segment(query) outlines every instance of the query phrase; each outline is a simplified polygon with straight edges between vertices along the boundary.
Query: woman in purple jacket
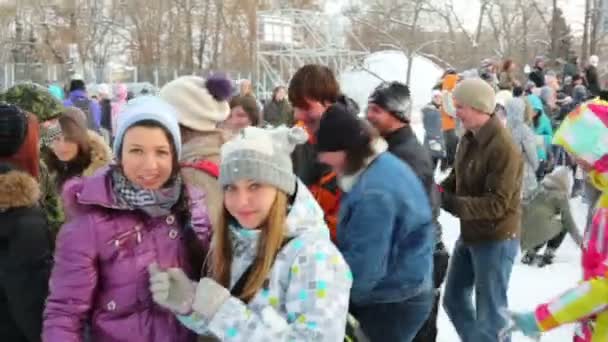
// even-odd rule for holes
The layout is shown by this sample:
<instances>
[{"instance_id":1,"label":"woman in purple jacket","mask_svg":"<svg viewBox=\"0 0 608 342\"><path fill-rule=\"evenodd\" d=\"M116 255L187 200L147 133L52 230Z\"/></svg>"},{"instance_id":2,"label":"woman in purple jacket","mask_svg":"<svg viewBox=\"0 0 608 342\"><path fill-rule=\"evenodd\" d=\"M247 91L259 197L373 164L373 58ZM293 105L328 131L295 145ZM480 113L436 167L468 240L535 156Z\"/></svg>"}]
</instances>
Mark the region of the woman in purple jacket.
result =
<instances>
[{"instance_id":1,"label":"woman in purple jacket","mask_svg":"<svg viewBox=\"0 0 608 342\"><path fill-rule=\"evenodd\" d=\"M142 97L126 106L119 121L114 147L117 164L91 177L69 181L64 188L63 198L68 220L58 236L54 266L50 282L50 293L44 315L43 340L47 342L83 341L85 327L90 327L88 334L94 342L126 341L167 342L194 341L194 336L175 319L173 314L155 304L149 291L147 267L154 262L164 267L180 267L186 269L191 279L198 280L211 235L210 223L202 194L186 188L179 173L178 157L181 151L181 139L175 109L157 97Z\"/></svg>"}]
</instances>

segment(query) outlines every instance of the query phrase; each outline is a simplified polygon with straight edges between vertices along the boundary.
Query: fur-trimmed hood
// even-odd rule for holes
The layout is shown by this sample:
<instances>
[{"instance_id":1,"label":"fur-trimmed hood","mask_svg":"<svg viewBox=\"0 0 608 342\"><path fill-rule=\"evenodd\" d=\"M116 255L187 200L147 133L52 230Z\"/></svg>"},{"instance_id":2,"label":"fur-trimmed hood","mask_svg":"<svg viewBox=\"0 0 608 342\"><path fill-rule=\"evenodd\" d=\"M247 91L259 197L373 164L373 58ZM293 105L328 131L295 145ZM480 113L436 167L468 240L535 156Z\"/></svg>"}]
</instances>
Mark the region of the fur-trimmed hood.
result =
<instances>
[{"instance_id":1,"label":"fur-trimmed hood","mask_svg":"<svg viewBox=\"0 0 608 342\"><path fill-rule=\"evenodd\" d=\"M0 173L0 212L10 209L26 207L31 207L37 205L40 198L40 187L37 181L30 175L22 171L12 169L5 173Z\"/></svg>"},{"instance_id":2,"label":"fur-trimmed hood","mask_svg":"<svg viewBox=\"0 0 608 342\"><path fill-rule=\"evenodd\" d=\"M112 160L112 153L109 146L107 145L102 136L95 132L89 130L88 135L89 139L89 143L91 150L91 162L87 168L83 172L83 176L90 176L94 174L97 170L103 167L108 165Z\"/></svg>"}]
</instances>

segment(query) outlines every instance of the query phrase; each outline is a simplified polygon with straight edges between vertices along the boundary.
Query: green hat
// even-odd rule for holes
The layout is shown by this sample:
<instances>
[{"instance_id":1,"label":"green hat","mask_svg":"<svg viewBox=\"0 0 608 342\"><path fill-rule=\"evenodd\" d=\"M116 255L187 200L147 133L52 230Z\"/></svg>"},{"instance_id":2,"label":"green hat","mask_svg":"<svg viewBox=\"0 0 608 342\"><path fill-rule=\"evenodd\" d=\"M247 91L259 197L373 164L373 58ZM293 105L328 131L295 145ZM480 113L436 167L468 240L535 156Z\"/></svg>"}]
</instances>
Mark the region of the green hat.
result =
<instances>
[{"instance_id":1,"label":"green hat","mask_svg":"<svg viewBox=\"0 0 608 342\"><path fill-rule=\"evenodd\" d=\"M0 94L0 100L8 103L16 105L23 110L31 113L37 116L38 120L42 122L56 118L61 115L64 109L63 104L59 101L44 87L34 83L24 83L13 86L4 93Z\"/></svg>"}]
</instances>

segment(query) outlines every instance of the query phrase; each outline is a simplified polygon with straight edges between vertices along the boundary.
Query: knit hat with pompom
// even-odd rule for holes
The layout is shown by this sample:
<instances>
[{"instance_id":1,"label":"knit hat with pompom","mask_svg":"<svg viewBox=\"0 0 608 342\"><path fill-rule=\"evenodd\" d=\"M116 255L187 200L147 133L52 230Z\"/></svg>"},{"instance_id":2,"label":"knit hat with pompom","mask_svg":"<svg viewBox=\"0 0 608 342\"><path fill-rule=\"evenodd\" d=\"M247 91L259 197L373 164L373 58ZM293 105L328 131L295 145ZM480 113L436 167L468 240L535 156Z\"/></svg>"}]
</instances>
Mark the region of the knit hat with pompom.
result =
<instances>
[{"instance_id":1,"label":"knit hat with pompom","mask_svg":"<svg viewBox=\"0 0 608 342\"><path fill-rule=\"evenodd\" d=\"M204 78L196 76L186 76L178 78L167 84L160 90L160 97L177 109L178 113L178 121L180 125L200 132L214 131L219 123L227 119L230 109L228 101L233 92L232 83L227 77L219 75L214 75L205 80Z\"/></svg>"}]
</instances>

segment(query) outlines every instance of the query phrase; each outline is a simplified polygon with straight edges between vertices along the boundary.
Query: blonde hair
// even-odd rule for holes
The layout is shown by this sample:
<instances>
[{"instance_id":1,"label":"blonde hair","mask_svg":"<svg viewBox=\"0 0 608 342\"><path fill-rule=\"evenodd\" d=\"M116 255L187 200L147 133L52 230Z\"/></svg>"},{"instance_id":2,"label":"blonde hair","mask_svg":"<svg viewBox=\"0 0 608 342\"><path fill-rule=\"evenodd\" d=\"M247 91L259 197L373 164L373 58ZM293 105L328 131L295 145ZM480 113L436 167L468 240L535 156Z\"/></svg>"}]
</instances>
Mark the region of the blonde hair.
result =
<instances>
[{"instance_id":1,"label":"blonde hair","mask_svg":"<svg viewBox=\"0 0 608 342\"><path fill-rule=\"evenodd\" d=\"M250 273L243 290L239 297L242 301L249 302L263 286L272 267L277 254L283 243L286 224L286 217L288 201L287 195L284 192L278 191L274 202L270 210L265 222L262 226L260 240L257 249L257 253ZM214 231L211 250L210 277L226 288L230 288L231 267L233 256L229 227L229 223L233 218L224 206L223 212L220 216L218 224Z\"/></svg>"}]
</instances>

